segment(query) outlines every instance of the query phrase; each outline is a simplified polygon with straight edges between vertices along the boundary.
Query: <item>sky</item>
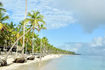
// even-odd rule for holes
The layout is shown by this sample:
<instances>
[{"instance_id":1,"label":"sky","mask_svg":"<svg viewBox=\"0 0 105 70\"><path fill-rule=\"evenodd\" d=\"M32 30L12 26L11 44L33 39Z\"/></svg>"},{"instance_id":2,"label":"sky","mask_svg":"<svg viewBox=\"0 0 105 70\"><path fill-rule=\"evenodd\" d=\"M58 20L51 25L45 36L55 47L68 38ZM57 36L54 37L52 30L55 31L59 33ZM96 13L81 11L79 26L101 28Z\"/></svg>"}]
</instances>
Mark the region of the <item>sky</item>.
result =
<instances>
[{"instance_id":1,"label":"sky","mask_svg":"<svg viewBox=\"0 0 105 70\"><path fill-rule=\"evenodd\" d=\"M40 37L46 36L51 44L58 48L64 49L66 50L73 51L77 53L84 54L93 54L104 55L105 51L105 0L28 0L28 9L27 7L28 12L31 12L32 10L37 11L37 10L41 12L44 16L44 19L47 25L47 30L43 30L39 33L40 35ZM13 21L15 25L16 24L19 24L20 21L24 19L25 9L25 0L0 0L3 4L5 9L7 9L7 13L6 14L10 16L10 17L9 21ZM102 53L104 54L101 54Z\"/></svg>"}]
</instances>

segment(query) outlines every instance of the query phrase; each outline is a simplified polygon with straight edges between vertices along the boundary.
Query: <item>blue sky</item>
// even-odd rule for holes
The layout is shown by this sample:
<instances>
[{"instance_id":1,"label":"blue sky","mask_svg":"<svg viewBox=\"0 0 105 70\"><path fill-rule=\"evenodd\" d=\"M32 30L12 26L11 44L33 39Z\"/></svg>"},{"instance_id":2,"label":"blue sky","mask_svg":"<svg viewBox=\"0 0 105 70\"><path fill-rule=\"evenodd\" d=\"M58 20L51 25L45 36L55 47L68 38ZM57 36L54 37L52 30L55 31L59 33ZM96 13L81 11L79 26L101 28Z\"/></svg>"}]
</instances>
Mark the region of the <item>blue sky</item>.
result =
<instances>
[{"instance_id":1,"label":"blue sky","mask_svg":"<svg viewBox=\"0 0 105 70\"><path fill-rule=\"evenodd\" d=\"M39 10L45 17L44 21L45 20L47 24L47 30L42 31L40 32L40 36L45 36L50 40L48 41L56 47L68 50L74 51L78 53L84 53L89 54L94 52L94 54L96 54L105 53L105 17L105 0L28 0L28 12L30 12L32 10ZM0 0L4 5L4 9L5 7L7 9L7 13L10 17L10 21L12 21L16 24L17 24L22 20L24 19L25 7L25 0Z\"/></svg>"}]
</instances>

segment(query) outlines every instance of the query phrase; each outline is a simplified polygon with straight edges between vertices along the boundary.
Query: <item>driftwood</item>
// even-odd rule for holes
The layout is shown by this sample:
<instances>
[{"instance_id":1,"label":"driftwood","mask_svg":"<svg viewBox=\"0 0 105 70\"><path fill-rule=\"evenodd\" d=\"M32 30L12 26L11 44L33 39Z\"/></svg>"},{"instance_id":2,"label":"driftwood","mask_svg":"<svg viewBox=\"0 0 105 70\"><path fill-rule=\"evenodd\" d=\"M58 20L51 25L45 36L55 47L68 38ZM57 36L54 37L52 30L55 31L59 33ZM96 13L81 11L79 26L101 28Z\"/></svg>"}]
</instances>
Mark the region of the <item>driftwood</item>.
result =
<instances>
[{"instance_id":1,"label":"driftwood","mask_svg":"<svg viewBox=\"0 0 105 70\"><path fill-rule=\"evenodd\" d=\"M7 64L6 60L2 59L0 59L0 66L7 66Z\"/></svg>"},{"instance_id":2,"label":"driftwood","mask_svg":"<svg viewBox=\"0 0 105 70\"><path fill-rule=\"evenodd\" d=\"M12 62L17 63L22 63L26 62L26 59L22 57L23 58L17 58Z\"/></svg>"},{"instance_id":3,"label":"driftwood","mask_svg":"<svg viewBox=\"0 0 105 70\"><path fill-rule=\"evenodd\" d=\"M31 56L26 59L28 60L34 60L35 58L35 56Z\"/></svg>"}]
</instances>

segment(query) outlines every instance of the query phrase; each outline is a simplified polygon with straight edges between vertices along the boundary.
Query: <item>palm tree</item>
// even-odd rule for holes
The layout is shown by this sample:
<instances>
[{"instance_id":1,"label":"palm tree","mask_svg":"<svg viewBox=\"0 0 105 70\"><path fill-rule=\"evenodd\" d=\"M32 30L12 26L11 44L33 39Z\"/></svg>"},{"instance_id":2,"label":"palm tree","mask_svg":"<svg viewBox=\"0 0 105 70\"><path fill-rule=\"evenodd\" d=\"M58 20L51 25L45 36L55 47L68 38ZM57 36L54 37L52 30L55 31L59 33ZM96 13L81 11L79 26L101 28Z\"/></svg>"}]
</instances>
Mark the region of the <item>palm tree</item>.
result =
<instances>
[{"instance_id":1,"label":"palm tree","mask_svg":"<svg viewBox=\"0 0 105 70\"><path fill-rule=\"evenodd\" d=\"M31 41L34 41L34 34L35 30L40 31L43 26L43 30L44 29L45 21L43 20L43 16L41 15L39 11L34 12L33 10L32 13L28 13L28 17L30 17L26 19L29 20L30 24L31 22L31 26L33 26L33 40ZM34 44L32 44L32 54L34 54Z\"/></svg>"},{"instance_id":2,"label":"palm tree","mask_svg":"<svg viewBox=\"0 0 105 70\"><path fill-rule=\"evenodd\" d=\"M41 44L40 46L41 42L41 39L38 37L36 37L36 39L35 43L37 47L36 46L37 51L35 51L39 53L40 52L40 48Z\"/></svg>"},{"instance_id":3,"label":"palm tree","mask_svg":"<svg viewBox=\"0 0 105 70\"><path fill-rule=\"evenodd\" d=\"M45 37L43 37L42 40L44 52L46 55L47 49L48 39Z\"/></svg>"},{"instance_id":4,"label":"palm tree","mask_svg":"<svg viewBox=\"0 0 105 70\"><path fill-rule=\"evenodd\" d=\"M0 45L1 43L3 47L3 44L6 44L7 40L7 35L6 35L7 33L8 35L6 26L7 24L3 22L8 19L9 19L9 16L5 15L6 10L3 8L2 9L3 6L1 2L0 3L0 33L1 37L0 35L1 40Z\"/></svg>"}]
</instances>

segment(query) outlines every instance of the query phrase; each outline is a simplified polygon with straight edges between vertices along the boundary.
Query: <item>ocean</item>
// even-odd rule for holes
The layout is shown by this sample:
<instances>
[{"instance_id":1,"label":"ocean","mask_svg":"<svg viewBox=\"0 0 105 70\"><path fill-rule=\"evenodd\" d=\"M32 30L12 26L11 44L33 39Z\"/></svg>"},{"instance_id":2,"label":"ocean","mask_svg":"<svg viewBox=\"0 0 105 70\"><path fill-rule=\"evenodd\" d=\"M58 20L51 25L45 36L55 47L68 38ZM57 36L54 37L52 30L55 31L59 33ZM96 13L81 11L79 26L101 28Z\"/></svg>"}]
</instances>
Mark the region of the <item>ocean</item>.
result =
<instances>
[{"instance_id":1,"label":"ocean","mask_svg":"<svg viewBox=\"0 0 105 70\"><path fill-rule=\"evenodd\" d=\"M65 55L59 58L46 61L44 61L40 63L31 64L27 66L23 66L16 70L105 70L105 56L96 56L82 55Z\"/></svg>"}]
</instances>

